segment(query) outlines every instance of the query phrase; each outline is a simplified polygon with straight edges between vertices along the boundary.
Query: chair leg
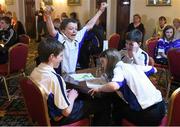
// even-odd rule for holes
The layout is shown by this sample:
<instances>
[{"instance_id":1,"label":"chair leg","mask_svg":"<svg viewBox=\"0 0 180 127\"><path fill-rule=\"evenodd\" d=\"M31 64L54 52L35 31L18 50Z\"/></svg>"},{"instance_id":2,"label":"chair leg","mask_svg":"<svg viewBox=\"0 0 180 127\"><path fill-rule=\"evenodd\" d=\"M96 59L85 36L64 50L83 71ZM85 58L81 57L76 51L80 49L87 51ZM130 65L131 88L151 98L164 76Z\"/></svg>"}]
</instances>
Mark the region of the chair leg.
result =
<instances>
[{"instance_id":1,"label":"chair leg","mask_svg":"<svg viewBox=\"0 0 180 127\"><path fill-rule=\"evenodd\" d=\"M169 80L167 90L166 94L166 98L165 98L168 103L170 89L171 85L171 80Z\"/></svg>"},{"instance_id":2,"label":"chair leg","mask_svg":"<svg viewBox=\"0 0 180 127\"><path fill-rule=\"evenodd\" d=\"M159 74L160 72L158 79L158 83L157 84L159 85L162 77L163 75L164 70L162 70L164 69L160 70Z\"/></svg>"},{"instance_id":3,"label":"chair leg","mask_svg":"<svg viewBox=\"0 0 180 127\"><path fill-rule=\"evenodd\" d=\"M6 91L9 101L11 100L9 93L8 86L7 88L7 83L5 77L3 77L3 79Z\"/></svg>"},{"instance_id":4,"label":"chair leg","mask_svg":"<svg viewBox=\"0 0 180 127\"><path fill-rule=\"evenodd\" d=\"M93 122L95 121L93 121L94 117L94 114L90 114L89 116L90 126L93 126Z\"/></svg>"},{"instance_id":5,"label":"chair leg","mask_svg":"<svg viewBox=\"0 0 180 127\"><path fill-rule=\"evenodd\" d=\"M167 69L166 71L166 79L167 91L166 96L166 100L167 102L169 98L169 94L171 87L171 78L169 73Z\"/></svg>"},{"instance_id":6,"label":"chair leg","mask_svg":"<svg viewBox=\"0 0 180 127\"><path fill-rule=\"evenodd\" d=\"M25 77L26 75L23 71L22 75Z\"/></svg>"}]
</instances>

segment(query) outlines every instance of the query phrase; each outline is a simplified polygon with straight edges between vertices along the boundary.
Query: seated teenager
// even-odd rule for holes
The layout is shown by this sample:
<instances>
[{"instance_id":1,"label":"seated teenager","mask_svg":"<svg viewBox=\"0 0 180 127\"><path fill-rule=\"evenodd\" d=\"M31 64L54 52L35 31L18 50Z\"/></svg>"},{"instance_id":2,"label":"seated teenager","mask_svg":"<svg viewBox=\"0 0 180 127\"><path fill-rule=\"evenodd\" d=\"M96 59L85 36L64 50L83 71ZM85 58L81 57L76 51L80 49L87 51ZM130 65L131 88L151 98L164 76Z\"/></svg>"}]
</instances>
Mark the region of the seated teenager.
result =
<instances>
[{"instance_id":1,"label":"seated teenager","mask_svg":"<svg viewBox=\"0 0 180 127\"><path fill-rule=\"evenodd\" d=\"M74 89L71 89L67 90L66 88L66 84L62 77L58 74L57 74L53 68L57 68L59 65L61 61L62 63L64 53L63 52L64 48L63 44L59 43L56 39L52 38L48 38L41 41L38 47L38 53L41 63L32 71L31 76L33 80L34 80L45 90L47 98L48 110L49 116L51 120L51 121L56 122L60 125L68 124L83 118L83 117L87 117L90 115L89 114L93 113L95 117L94 122L95 125L107 125L108 117L107 109L105 109L105 104L98 102L95 101L91 102L81 101L83 100L78 99L78 91ZM98 117L98 114L103 114L103 116ZM101 105L102 107L98 106Z\"/></svg>"},{"instance_id":2,"label":"seated teenager","mask_svg":"<svg viewBox=\"0 0 180 127\"><path fill-rule=\"evenodd\" d=\"M17 35L15 31L11 25L11 20L10 18L5 16L6 17L2 17L0 20L0 25L1 29L0 34L0 39L2 43L1 45L0 43L0 64L3 64L7 62L8 60L8 49L12 46L17 43Z\"/></svg>"},{"instance_id":3,"label":"seated teenager","mask_svg":"<svg viewBox=\"0 0 180 127\"><path fill-rule=\"evenodd\" d=\"M125 118L130 121L136 125L158 125L162 118L164 117L165 113L165 105L160 91L155 88L157 87L154 86L146 75L148 75L152 74L156 72L156 68L155 68L151 66L144 66L133 64L127 64L122 62L118 51L114 49L109 49L107 50L106 50L100 54L100 61L101 63L107 78L108 83L103 85L102 86L102 87L92 89L88 92L92 95L96 93L103 92L112 92L116 91L118 95L119 95L117 99L113 101L114 105L114 110L113 118L118 119L119 122L121 118Z\"/></svg>"},{"instance_id":4,"label":"seated teenager","mask_svg":"<svg viewBox=\"0 0 180 127\"><path fill-rule=\"evenodd\" d=\"M142 44L141 40L142 42L142 36L143 36L141 31L137 29L135 29L131 31L127 34L126 43L126 48L125 48L120 51L121 59L124 63L136 64L141 65L147 66L149 62L149 57L147 53L143 50L140 47L141 43Z\"/></svg>"},{"instance_id":5,"label":"seated teenager","mask_svg":"<svg viewBox=\"0 0 180 127\"><path fill-rule=\"evenodd\" d=\"M168 25L164 28L163 33L163 34L162 38L159 39L156 47L155 58L155 62L161 64L167 65L168 63L167 57L167 53L170 49L175 48L179 48L180 46L180 40L178 40L172 41L174 40L174 36L175 32L174 27L170 25Z\"/></svg>"}]
</instances>

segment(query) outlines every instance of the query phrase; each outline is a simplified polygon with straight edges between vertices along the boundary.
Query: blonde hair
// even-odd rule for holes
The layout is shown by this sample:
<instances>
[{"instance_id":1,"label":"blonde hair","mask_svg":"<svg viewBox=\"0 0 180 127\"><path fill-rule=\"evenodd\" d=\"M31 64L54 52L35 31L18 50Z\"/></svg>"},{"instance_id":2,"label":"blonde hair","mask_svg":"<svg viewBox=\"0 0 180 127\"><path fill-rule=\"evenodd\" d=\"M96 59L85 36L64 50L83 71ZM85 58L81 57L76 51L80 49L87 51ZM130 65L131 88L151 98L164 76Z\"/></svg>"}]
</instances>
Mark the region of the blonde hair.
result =
<instances>
[{"instance_id":1,"label":"blonde hair","mask_svg":"<svg viewBox=\"0 0 180 127\"><path fill-rule=\"evenodd\" d=\"M176 22L180 23L180 18L174 18L173 21L173 23Z\"/></svg>"}]
</instances>

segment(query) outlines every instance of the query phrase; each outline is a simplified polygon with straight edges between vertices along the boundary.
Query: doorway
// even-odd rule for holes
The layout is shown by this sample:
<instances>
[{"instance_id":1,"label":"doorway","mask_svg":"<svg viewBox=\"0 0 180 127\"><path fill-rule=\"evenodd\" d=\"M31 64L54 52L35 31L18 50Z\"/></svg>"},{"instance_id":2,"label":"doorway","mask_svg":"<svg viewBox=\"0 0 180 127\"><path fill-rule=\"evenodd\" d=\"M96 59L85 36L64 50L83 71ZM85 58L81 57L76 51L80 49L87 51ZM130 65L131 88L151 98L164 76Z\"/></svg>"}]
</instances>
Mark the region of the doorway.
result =
<instances>
[{"instance_id":1,"label":"doorway","mask_svg":"<svg viewBox=\"0 0 180 127\"><path fill-rule=\"evenodd\" d=\"M36 25L35 20L35 0L25 0L24 5L25 3L24 7L25 5L25 24L27 35L28 35L33 38L37 37L36 36L36 27L35 23Z\"/></svg>"},{"instance_id":2,"label":"doorway","mask_svg":"<svg viewBox=\"0 0 180 127\"><path fill-rule=\"evenodd\" d=\"M119 45L119 49L122 49L124 47L124 43L123 42L125 38L125 33L129 24L130 18L130 2L132 1L128 0L117 0L117 20L116 24L117 28L116 26L117 30L116 28L117 33L119 33L121 38L120 42L121 42Z\"/></svg>"}]
</instances>

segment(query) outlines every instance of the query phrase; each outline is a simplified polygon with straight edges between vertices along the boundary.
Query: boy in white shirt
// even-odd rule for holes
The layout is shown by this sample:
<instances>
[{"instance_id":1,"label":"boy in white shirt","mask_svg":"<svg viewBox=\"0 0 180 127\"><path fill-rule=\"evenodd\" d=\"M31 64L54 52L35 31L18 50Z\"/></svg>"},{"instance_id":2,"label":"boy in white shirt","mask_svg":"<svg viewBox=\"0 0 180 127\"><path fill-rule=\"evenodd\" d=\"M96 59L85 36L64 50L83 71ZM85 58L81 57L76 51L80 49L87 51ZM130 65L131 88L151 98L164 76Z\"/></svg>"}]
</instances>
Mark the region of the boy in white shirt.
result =
<instances>
[{"instance_id":1,"label":"boy in white shirt","mask_svg":"<svg viewBox=\"0 0 180 127\"><path fill-rule=\"evenodd\" d=\"M59 42L64 44L65 48L64 52L64 56L62 64L62 72L68 73L75 72L78 56L79 49L81 44L80 43L84 36L87 31L93 28L93 27L100 16L104 11L107 6L106 2L102 2L100 8L92 19L79 31L78 30L77 21L73 19L64 19L61 24L60 29L61 29L61 33L60 33L54 28L52 20L50 15L52 9L47 7L45 12L46 16L46 22L49 34L53 37L57 39Z\"/></svg>"},{"instance_id":2,"label":"boy in white shirt","mask_svg":"<svg viewBox=\"0 0 180 127\"><path fill-rule=\"evenodd\" d=\"M88 102L78 99L77 99L79 94L77 90L73 89L66 90L66 84L61 76L55 72L54 68L57 68L62 60L63 60L63 54L64 46L55 39L50 37L41 41L38 47L38 52L41 63L33 70L30 76L31 76L33 80L37 82L45 91L47 99L49 118L50 116L51 122L52 121L58 124L56 125L61 125L68 124L88 116L92 113L96 116L98 116L95 114L102 114L103 112L103 117L106 121L102 121L103 119L96 117L95 125L107 125L108 118L108 114L106 114L107 109L104 109L105 105L101 107L97 105L102 105L102 103L92 102Z\"/></svg>"},{"instance_id":3,"label":"boy in white shirt","mask_svg":"<svg viewBox=\"0 0 180 127\"><path fill-rule=\"evenodd\" d=\"M149 62L149 57L147 53L143 50L140 47L142 39L142 32L140 30L136 29L135 29L131 31L127 34L126 43L126 48L125 48L120 51L121 59L124 63L136 64L141 65L147 66Z\"/></svg>"}]
</instances>

